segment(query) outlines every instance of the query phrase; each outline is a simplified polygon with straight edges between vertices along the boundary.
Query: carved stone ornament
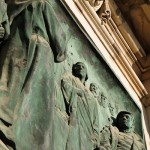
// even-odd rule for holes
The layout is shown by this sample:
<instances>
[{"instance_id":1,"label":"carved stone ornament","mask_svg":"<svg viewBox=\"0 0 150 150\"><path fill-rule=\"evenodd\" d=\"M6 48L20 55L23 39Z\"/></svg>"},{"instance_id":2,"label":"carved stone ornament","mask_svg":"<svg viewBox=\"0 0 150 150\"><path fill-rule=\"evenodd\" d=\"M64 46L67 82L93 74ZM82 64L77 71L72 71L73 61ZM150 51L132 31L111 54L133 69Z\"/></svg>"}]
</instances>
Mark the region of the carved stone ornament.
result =
<instances>
[{"instance_id":1,"label":"carved stone ornament","mask_svg":"<svg viewBox=\"0 0 150 150\"><path fill-rule=\"evenodd\" d=\"M111 17L111 11L109 7L109 3L108 0L88 0L90 4L94 9L96 11L98 15L102 20L102 22L106 23L108 19L109 20Z\"/></svg>"}]
</instances>

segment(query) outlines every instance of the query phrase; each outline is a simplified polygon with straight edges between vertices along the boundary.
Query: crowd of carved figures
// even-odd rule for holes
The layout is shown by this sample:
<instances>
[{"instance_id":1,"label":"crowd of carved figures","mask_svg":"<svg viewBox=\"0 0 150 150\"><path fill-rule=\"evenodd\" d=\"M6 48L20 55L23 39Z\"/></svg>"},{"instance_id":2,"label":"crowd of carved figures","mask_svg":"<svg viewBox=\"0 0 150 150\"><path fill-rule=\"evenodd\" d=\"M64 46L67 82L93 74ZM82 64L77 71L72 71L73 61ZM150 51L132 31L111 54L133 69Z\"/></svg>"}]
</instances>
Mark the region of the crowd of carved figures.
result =
<instances>
[{"instance_id":1,"label":"crowd of carved figures","mask_svg":"<svg viewBox=\"0 0 150 150\"><path fill-rule=\"evenodd\" d=\"M62 27L56 17L55 12L49 0L33 1L35 0L7 0L8 8L8 14L6 4L4 0L0 0L0 5L0 66L0 150L58 150L132 150L143 150L145 149L141 139L134 131L134 116L131 112L125 111L118 112L118 106L109 101L106 94L102 91L99 90L99 84L91 83L89 88L85 85L89 75L86 65L82 62L78 62L73 65L71 70L62 75L61 81L61 85L56 85L54 81L54 62L61 62L66 59L65 42L66 37ZM96 7L102 2L96 1L91 1L90 3L95 6L96 12L100 9ZM107 12L107 17L103 14L104 19L110 16L109 12ZM60 41L63 37L64 41Z\"/></svg>"}]
</instances>

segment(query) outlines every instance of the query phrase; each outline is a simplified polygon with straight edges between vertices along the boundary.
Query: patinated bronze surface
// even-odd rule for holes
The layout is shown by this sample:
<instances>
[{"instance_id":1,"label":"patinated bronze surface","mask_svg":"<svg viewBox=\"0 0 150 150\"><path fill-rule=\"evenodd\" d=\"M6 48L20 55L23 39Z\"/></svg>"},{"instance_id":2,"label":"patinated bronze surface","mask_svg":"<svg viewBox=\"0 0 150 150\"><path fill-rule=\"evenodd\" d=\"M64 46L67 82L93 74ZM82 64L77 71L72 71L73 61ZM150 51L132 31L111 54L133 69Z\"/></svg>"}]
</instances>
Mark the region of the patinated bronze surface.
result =
<instances>
[{"instance_id":1,"label":"patinated bronze surface","mask_svg":"<svg viewBox=\"0 0 150 150\"><path fill-rule=\"evenodd\" d=\"M145 150L145 147L140 136L136 133L134 131L134 115L129 112L125 111L121 111L117 116L116 121L116 126L108 126L104 127L102 131L100 133L100 147L96 149L113 150Z\"/></svg>"},{"instance_id":2,"label":"patinated bronze surface","mask_svg":"<svg viewBox=\"0 0 150 150\"><path fill-rule=\"evenodd\" d=\"M39 149L47 149L51 147L52 131L52 109L53 103L54 69L54 59L58 62L64 61L65 57L65 34L61 25L58 20L54 9L49 1L45 0L46 1L24 1L21 3L15 3L15 1L8 1L8 14L11 21L11 26L10 35L7 40L2 43L1 47L0 70L1 74L0 87L0 114L2 131L6 139L11 140L11 142L4 140L3 141L9 147L16 149L14 140L19 141L16 148L20 150L24 150ZM8 129L5 133L5 124ZM12 133L8 134L11 128ZM61 42L61 38L63 38L64 42ZM28 144L25 144L25 141L28 141ZM14 134L13 130L17 131ZM12 137L16 137L15 139Z\"/></svg>"},{"instance_id":3,"label":"patinated bronze surface","mask_svg":"<svg viewBox=\"0 0 150 150\"><path fill-rule=\"evenodd\" d=\"M66 111L69 117L68 120L69 130L66 149L69 150L76 149L80 149L84 148L88 150L93 149L97 144L98 146L99 132L99 118L97 114L98 114L98 104L92 93L85 87L85 82L88 78L87 71L87 69L84 63L78 62L72 66L72 74L69 73L65 73L62 80L62 91L64 96L64 100L66 105Z\"/></svg>"},{"instance_id":4,"label":"patinated bronze surface","mask_svg":"<svg viewBox=\"0 0 150 150\"><path fill-rule=\"evenodd\" d=\"M139 109L103 60L77 26L63 6L60 1L52 0L1 0L0 3L0 150L86 150L91 150L102 147L106 149L108 143L108 148L114 150L109 140L105 143L103 143L101 136L110 138L112 128L119 136L118 143L113 143L117 146L123 145L121 138L128 135L120 129L125 125L117 126L111 126L116 124L114 119L120 110L127 110L133 113L135 122L135 132L142 135L141 114ZM90 1L90 5L98 6L95 11L99 12L106 8L107 1L101 1ZM137 135L131 130L129 137L131 140L135 140L140 150L143 145L139 138L133 138ZM110 17L111 13L109 11L103 14L107 21ZM133 142L129 143L128 145L130 150ZM103 128L107 131L105 135Z\"/></svg>"}]
</instances>

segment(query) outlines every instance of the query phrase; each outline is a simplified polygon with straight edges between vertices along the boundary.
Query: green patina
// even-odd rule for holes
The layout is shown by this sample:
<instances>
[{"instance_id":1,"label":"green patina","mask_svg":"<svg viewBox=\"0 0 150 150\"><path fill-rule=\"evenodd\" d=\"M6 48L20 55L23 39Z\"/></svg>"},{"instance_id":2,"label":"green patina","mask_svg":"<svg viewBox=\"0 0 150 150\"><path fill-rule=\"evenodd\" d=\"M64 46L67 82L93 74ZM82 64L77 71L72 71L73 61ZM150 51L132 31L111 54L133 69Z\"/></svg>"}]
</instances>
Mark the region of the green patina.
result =
<instances>
[{"instance_id":1,"label":"green patina","mask_svg":"<svg viewBox=\"0 0 150 150\"><path fill-rule=\"evenodd\" d=\"M0 127L8 139L13 140L12 144L5 143L9 149L16 147L17 150L74 150L84 150L84 148L91 150L91 148L96 146L92 145L93 141L87 143L84 141L75 141L75 139L79 134L73 126L68 123L69 116L64 99L64 94L62 91L61 83L64 73L68 72L72 73L72 66L77 62L83 62L87 68L88 79L83 88L89 89L90 83L96 83L98 91L96 97L92 98L97 100L96 108L98 106L97 116L99 116L99 131L106 125L110 125L112 122L111 117L115 118L119 111L126 110L132 112L135 118L135 131L142 136L141 112L118 80L101 57L93 47L88 40L80 30L63 6L60 1L50 0L44 0L42 1L26 2L18 7L8 3L8 13L10 20L12 23L10 27L11 30L9 38L1 44L0 53L0 71L1 75L0 84L0 114L1 122ZM84 129L81 122L77 125L82 126L81 139L87 137L88 132L83 133ZM106 101L107 109L102 104L101 100L102 92L106 98ZM90 107L83 107L83 111L88 111L96 105L93 101ZM91 135L93 127L90 128L90 124L85 124L86 120L83 125L88 128ZM114 108L113 117L111 114L108 106ZM68 138L75 145L68 146ZM7 131L7 127L11 132L10 137ZM6 129L4 124L8 124ZM83 115L80 112L78 116ZM83 101L80 105L84 105ZM84 113L85 117L88 114ZM82 110L80 107L78 111ZM77 121L83 121L83 119Z\"/></svg>"}]
</instances>

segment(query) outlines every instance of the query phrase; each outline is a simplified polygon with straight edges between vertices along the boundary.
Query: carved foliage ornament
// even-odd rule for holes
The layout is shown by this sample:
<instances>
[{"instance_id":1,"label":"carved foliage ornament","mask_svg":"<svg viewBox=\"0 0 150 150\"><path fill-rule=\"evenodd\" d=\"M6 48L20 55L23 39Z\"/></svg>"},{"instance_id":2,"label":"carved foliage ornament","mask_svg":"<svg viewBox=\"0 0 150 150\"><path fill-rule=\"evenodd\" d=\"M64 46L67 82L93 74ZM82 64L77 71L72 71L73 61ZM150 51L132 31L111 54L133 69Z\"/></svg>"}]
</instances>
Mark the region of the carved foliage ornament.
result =
<instances>
[{"instance_id":1,"label":"carved foliage ornament","mask_svg":"<svg viewBox=\"0 0 150 150\"><path fill-rule=\"evenodd\" d=\"M109 3L108 0L87 0L89 3L94 9L98 15L102 20L102 21L106 23L106 21L110 19L111 17L111 11L109 7Z\"/></svg>"}]
</instances>

